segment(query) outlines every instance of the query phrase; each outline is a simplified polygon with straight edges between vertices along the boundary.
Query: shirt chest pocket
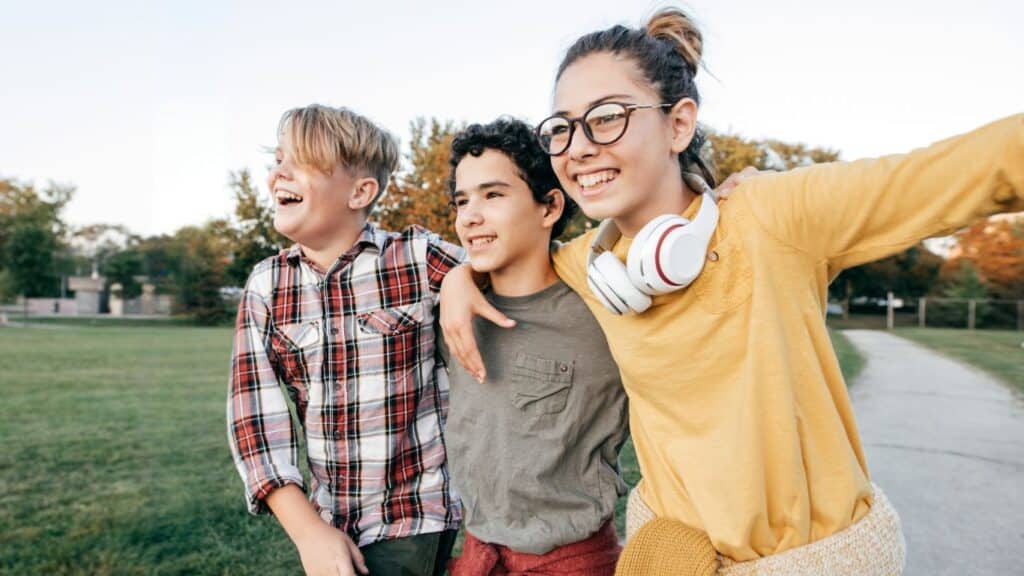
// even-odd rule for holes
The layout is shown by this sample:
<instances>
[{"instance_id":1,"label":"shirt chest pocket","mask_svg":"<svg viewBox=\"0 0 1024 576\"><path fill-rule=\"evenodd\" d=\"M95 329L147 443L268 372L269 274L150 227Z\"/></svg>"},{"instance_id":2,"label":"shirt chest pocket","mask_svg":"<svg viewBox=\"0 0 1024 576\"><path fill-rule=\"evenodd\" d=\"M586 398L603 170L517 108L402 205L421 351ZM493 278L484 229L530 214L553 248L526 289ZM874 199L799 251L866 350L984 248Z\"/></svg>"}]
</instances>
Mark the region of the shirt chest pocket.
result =
<instances>
[{"instance_id":1,"label":"shirt chest pocket","mask_svg":"<svg viewBox=\"0 0 1024 576\"><path fill-rule=\"evenodd\" d=\"M697 293L699 305L712 314L722 314L730 311L751 300L753 284L753 272L749 257L738 238L734 234L720 240L717 244L709 247L704 268L691 288Z\"/></svg>"},{"instance_id":2,"label":"shirt chest pocket","mask_svg":"<svg viewBox=\"0 0 1024 576\"><path fill-rule=\"evenodd\" d=\"M386 336L399 336L413 332L423 325L426 315L423 302L401 306L371 310L357 315L356 321L360 332L364 334Z\"/></svg>"},{"instance_id":3,"label":"shirt chest pocket","mask_svg":"<svg viewBox=\"0 0 1024 576\"><path fill-rule=\"evenodd\" d=\"M511 370L511 378L514 388L512 396L513 404L525 413L532 415L555 414L565 410L572 385L574 370L574 364L570 361L562 361L520 351L516 353L514 365Z\"/></svg>"},{"instance_id":4,"label":"shirt chest pocket","mask_svg":"<svg viewBox=\"0 0 1024 576\"><path fill-rule=\"evenodd\" d=\"M271 336L271 345L280 365L284 372L290 385L300 387L299 393L304 395L305 389L301 384L307 384L313 379L319 378L323 362L323 326L319 319L275 326Z\"/></svg>"}]
</instances>

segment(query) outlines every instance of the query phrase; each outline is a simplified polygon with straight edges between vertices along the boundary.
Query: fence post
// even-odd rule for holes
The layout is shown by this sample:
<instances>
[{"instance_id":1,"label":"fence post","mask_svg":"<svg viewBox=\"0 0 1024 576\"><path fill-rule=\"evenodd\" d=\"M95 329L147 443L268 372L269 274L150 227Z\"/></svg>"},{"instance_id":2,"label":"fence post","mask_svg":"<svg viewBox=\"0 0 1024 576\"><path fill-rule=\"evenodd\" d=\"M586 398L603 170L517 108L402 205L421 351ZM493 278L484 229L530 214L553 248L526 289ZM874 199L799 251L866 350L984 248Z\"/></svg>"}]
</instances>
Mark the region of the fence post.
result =
<instances>
[{"instance_id":1,"label":"fence post","mask_svg":"<svg viewBox=\"0 0 1024 576\"><path fill-rule=\"evenodd\" d=\"M923 328L926 327L926 312L927 298L922 296L919 300L918 314L919 318L919 326Z\"/></svg>"},{"instance_id":2,"label":"fence post","mask_svg":"<svg viewBox=\"0 0 1024 576\"><path fill-rule=\"evenodd\" d=\"M894 327L894 305L893 301L894 299L893 294L890 290L887 294L887 329L891 331Z\"/></svg>"},{"instance_id":3,"label":"fence post","mask_svg":"<svg viewBox=\"0 0 1024 576\"><path fill-rule=\"evenodd\" d=\"M968 330L975 330L976 314L976 302L974 299L970 299L968 303Z\"/></svg>"}]
</instances>

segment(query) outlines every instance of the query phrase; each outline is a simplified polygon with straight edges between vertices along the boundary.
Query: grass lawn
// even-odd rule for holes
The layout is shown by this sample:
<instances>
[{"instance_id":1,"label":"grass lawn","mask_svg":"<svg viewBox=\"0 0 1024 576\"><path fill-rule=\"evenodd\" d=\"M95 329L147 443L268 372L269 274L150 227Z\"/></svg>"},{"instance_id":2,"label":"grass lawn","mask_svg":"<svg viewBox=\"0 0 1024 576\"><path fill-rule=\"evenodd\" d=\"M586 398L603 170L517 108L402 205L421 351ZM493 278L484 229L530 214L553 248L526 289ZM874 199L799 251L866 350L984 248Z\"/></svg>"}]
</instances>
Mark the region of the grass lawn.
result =
<instances>
[{"instance_id":1,"label":"grass lawn","mask_svg":"<svg viewBox=\"0 0 1024 576\"><path fill-rule=\"evenodd\" d=\"M224 413L231 330L179 328L40 328L32 329L0 329L0 434L4 443L0 456L0 574L295 574L299 561L286 536L272 518L251 518L244 509L241 483L233 468L227 446Z\"/></svg>"},{"instance_id":2,"label":"grass lawn","mask_svg":"<svg viewBox=\"0 0 1024 576\"><path fill-rule=\"evenodd\" d=\"M1018 390L1024 392L1024 333L1017 331L946 329L934 328L908 328L896 330L896 334L910 339L950 356L975 366L1012 385Z\"/></svg>"},{"instance_id":3,"label":"grass lawn","mask_svg":"<svg viewBox=\"0 0 1024 576\"><path fill-rule=\"evenodd\" d=\"M846 336L839 330L830 330L830 334L833 346L838 358L842 372L848 384L857 376L864 367L865 359L861 355L853 346Z\"/></svg>"},{"instance_id":4,"label":"grass lawn","mask_svg":"<svg viewBox=\"0 0 1024 576\"><path fill-rule=\"evenodd\" d=\"M0 328L0 439L0 574L301 574L298 555L273 517L252 517L245 511L241 486L227 447L224 413L231 331L223 328L50 326L26 329ZM622 455L623 472L631 485L640 478L633 447L627 443ZM833 335L845 371L853 363L841 337ZM619 502L619 534L623 534L625 497Z\"/></svg>"}]
</instances>

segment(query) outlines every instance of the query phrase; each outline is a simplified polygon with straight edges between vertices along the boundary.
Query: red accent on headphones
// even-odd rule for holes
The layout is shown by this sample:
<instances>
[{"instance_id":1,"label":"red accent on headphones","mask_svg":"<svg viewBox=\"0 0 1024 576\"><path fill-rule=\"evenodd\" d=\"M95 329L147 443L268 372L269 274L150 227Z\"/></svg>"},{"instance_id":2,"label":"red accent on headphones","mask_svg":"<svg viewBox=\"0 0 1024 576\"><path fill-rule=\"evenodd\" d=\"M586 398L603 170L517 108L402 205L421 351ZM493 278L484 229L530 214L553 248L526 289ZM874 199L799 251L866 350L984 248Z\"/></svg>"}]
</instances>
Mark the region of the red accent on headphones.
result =
<instances>
[{"instance_id":1,"label":"red accent on headphones","mask_svg":"<svg viewBox=\"0 0 1024 576\"><path fill-rule=\"evenodd\" d=\"M680 228L684 225L682 224L675 224L670 226L663 231L659 237L655 253L655 262L656 270L661 279L667 284L674 286L681 286L677 283L668 278L663 271L661 265L661 258L656 256L661 253L662 244L670 232L675 229Z\"/></svg>"}]
</instances>

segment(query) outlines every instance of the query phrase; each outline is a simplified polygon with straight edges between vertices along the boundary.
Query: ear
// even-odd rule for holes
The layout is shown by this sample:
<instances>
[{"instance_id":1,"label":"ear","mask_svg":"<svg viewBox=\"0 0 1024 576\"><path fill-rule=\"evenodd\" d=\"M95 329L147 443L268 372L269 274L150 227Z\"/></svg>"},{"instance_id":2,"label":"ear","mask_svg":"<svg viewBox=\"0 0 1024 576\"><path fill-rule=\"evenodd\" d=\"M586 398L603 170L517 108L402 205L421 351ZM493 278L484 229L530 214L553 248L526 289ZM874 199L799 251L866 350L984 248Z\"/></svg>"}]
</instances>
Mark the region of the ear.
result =
<instances>
[{"instance_id":1,"label":"ear","mask_svg":"<svg viewBox=\"0 0 1024 576\"><path fill-rule=\"evenodd\" d=\"M354 183L354 188L348 202L348 207L353 210L360 210L369 207L377 196L379 192L379 182L374 178L368 177L357 179Z\"/></svg>"},{"instance_id":2,"label":"ear","mask_svg":"<svg viewBox=\"0 0 1024 576\"><path fill-rule=\"evenodd\" d=\"M689 145L697 129L697 105L695 101L689 98L683 98L672 107L668 114L671 125L672 144L671 148L674 154L681 154Z\"/></svg>"},{"instance_id":3,"label":"ear","mask_svg":"<svg viewBox=\"0 0 1024 576\"><path fill-rule=\"evenodd\" d=\"M542 222L542 226L546 228L552 228L561 216L564 210L565 204L565 199L562 191L558 189L551 189L545 196L545 201L543 204L544 214Z\"/></svg>"}]
</instances>

